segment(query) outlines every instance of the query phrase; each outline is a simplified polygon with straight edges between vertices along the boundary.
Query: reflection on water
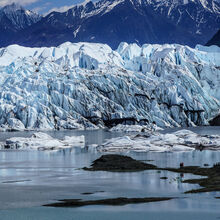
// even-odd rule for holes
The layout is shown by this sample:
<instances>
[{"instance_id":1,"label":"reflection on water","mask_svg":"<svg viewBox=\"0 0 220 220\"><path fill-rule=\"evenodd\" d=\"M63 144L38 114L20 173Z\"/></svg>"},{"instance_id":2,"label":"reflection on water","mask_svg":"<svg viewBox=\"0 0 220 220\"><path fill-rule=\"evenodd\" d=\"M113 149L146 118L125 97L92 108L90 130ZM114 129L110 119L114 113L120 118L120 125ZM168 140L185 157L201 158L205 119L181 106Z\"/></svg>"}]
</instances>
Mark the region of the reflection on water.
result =
<instances>
[{"instance_id":1,"label":"reflection on water","mask_svg":"<svg viewBox=\"0 0 220 220\"><path fill-rule=\"evenodd\" d=\"M5 211L0 212L0 216L5 220L30 220L28 219L35 220L58 220L62 219L67 220L103 220L101 219L110 220L135 220L133 219L144 220L148 219L151 220L162 220L166 219L173 220L184 220L188 219L197 220L215 220L219 219L220 215L217 211L206 212L200 209L193 211L187 212L183 210L175 211L168 211L171 209L157 211L153 211L148 209L148 205L142 206L142 210L137 210L138 205L134 205L136 206L128 207L125 211L123 206L120 211L115 210L115 206L113 210L92 210L70 209L58 209L54 210L53 208L38 208L24 209ZM219 207L212 207L218 210Z\"/></svg>"},{"instance_id":2,"label":"reflection on water","mask_svg":"<svg viewBox=\"0 0 220 220\"><path fill-rule=\"evenodd\" d=\"M163 133L171 133L179 130L184 129L190 130L196 133L203 135L220 135L220 126L202 126L200 127L195 127L179 128L169 128L162 131L160 132Z\"/></svg>"},{"instance_id":3,"label":"reflection on water","mask_svg":"<svg viewBox=\"0 0 220 220\"><path fill-rule=\"evenodd\" d=\"M86 144L101 144L106 139L117 137L124 135L126 133L118 132L109 132L106 130L101 129L97 130L80 130L82 131L76 130L72 130L52 131L47 131L46 133L52 136L52 137L61 139L65 136L76 136L85 135L86 140ZM216 127L215 126L211 127L209 126L207 127L203 126L201 127L181 128L169 128L159 132L164 133L170 133L183 129L187 129L202 135L208 134L211 135L216 135L214 134L220 135L220 126ZM27 132L0 132L0 141L3 141L9 138L14 137L29 137L34 133L37 131L29 131Z\"/></svg>"},{"instance_id":4,"label":"reflection on water","mask_svg":"<svg viewBox=\"0 0 220 220\"><path fill-rule=\"evenodd\" d=\"M181 162L182 162L186 165L193 166L204 166L204 164L208 164L211 166L216 163L220 161L220 151L193 151L189 152L173 152L154 153L156 152L139 153L133 152L128 154L134 158L141 160L153 160L149 163L152 163L160 167L178 167Z\"/></svg>"},{"instance_id":5,"label":"reflection on water","mask_svg":"<svg viewBox=\"0 0 220 220\"><path fill-rule=\"evenodd\" d=\"M110 132L106 130L100 129L98 130L72 130L52 131L47 131L46 133L55 138L61 139L66 136L78 136L85 135L86 144L88 145L93 144L99 144L103 143L104 140L107 139L120 136L124 135L120 132ZM37 131L29 131L27 132L0 132L0 141L4 141L9 138L14 137L29 137L34 133Z\"/></svg>"},{"instance_id":6,"label":"reflection on water","mask_svg":"<svg viewBox=\"0 0 220 220\"><path fill-rule=\"evenodd\" d=\"M6 220L10 219L23 220L28 219L37 220L52 219L56 220L61 219L83 219L132 219L137 218L142 220L147 218L152 219L215 219L220 216L220 202L213 197L220 196L218 192L198 194L186 195L182 193L199 185L184 184L180 182L183 179L191 178L196 176L188 174L181 177L179 174L168 172L147 171L130 173L90 172L79 169L85 166L89 166L94 159L98 158L100 154L96 152L94 148L74 148L53 152L27 151L0 151L0 209L5 209L0 212L0 219ZM32 208L23 208L28 207L39 206L58 199L76 198L89 199L94 199L114 197L120 196L130 197L169 196L180 197L180 199L163 202L115 207L107 206L100 206L83 207L74 209ZM220 152L208 151L193 151L195 152L159 153L154 152L140 153L129 153L128 155L140 160L154 160L150 162L162 167L179 166L180 161L188 165L198 165L203 166L205 163L211 165L220 161ZM70 131L50 132L48 133L57 138L62 138L67 135L85 135L87 144L101 144L105 139L122 135L122 134L99 130L97 131ZM220 134L219 128L204 127L204 128L193 128L194 131L204 134L205 128L207 133ZM9 137L14 136L29 136L32 132L24 133L0 133L0 140L4 140ZM85 192L96 192L91 195L81 195ZM168 177L168 180L161 180L160 177ZM20 181L16 182L6 183L9 181Z\"/></svg>"},{"instance_id":7,"label":"reflection on water","mask_svg":"<svg viewBox=\"0 0 220 220\"><path fill-rule=\"evenodd\" d=\"M69 208L65 209L59 208L41 208L19 209L7 211L0 211L0 216L5 220L44 220L103 220L132 220L136 219L141 220L205 220L215 220L219 219L220 215L219 210L218 212L219 206L211 202L213 209L208 212L203 210L202 207L190 209L190 211L186 211L185 207L179 210L171 210L173 202L169 201L169 202L156 203L152 204L138 205L130 205L119 207L100 207L92 207L92 209L80 208L73 209ZM184 203L184 200L181 201Z\"/></svg>"}]
</instances>

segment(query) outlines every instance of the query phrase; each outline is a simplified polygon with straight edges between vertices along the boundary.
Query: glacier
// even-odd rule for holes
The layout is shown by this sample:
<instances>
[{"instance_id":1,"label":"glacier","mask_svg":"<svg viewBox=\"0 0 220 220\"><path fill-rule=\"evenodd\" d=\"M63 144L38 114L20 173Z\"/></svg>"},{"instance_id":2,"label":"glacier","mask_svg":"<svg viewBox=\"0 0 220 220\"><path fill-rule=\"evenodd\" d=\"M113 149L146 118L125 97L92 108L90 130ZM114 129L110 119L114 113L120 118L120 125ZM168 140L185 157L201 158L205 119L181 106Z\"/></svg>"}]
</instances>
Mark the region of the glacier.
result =
<instances>
[{"instance_id":1,"label":"glacier","mask_svg":"<svg viewBox=\"0 0 220 220\"><path fill-rule=\"evenodd\" d=\"M220 48L216 46L207 47L199 45L193 48L176 44L157 45L145 44L141 47L136 44L121 43L116 51L112 50L107 44L89 43L84 42L76 43L67 42L57 47L45 48L29 48L16 45L0 48L0 130L40 130L63 129L93 129L113 127L119 124L134 125L153 127L174 127L207 125L208 121L219 114L220 104Z\"/></svg>"}]
</instances>

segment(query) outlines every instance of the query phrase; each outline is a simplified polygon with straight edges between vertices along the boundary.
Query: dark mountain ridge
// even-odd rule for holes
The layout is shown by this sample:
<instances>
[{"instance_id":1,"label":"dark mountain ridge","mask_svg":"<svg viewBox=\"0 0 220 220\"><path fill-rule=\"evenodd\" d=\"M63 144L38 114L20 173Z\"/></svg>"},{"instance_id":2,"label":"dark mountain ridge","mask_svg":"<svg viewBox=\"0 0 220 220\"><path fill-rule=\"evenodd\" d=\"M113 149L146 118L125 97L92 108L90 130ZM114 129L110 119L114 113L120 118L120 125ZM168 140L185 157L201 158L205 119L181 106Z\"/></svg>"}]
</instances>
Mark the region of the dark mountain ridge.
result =
<instances>
[{"instance_id":1,"label":"dark mountain ridge","mask_svg":"<svg viewBox=\"0 0 220 220\"><path fill-rule=\"evenodd\" d=\"M207 42L206 46L208 46L215 45L220 47L220 28L219 30L212 38L212 39Z\"/></svg>"},{"instance_id":2,"label":"dark mountain ridge","mask_svg":"<svg viewBox=\"0 0 220 220\"><path fill-rule=\"evenodd\" d=\"M151 0L102 0L97 2L88 1L74 7L63 13L57 12L53 12L16 32L16 36L7 40L3 43L0 42L0 46L4 46L15 43L26 46L57 46L62 43L67 41L74 42L84 41L105 43L109 44L112 48L116 48L120 42L125 41L129 43L135 42L139 44L150 43L156 43L160 44L169 43L174 43L185 44L193 47L197 44L205 44L217 31L220 27L220 5L219 1L213 0L185 0L181 1L171 0L161 0L157 1Z\"/></svg>"}]
</instances>

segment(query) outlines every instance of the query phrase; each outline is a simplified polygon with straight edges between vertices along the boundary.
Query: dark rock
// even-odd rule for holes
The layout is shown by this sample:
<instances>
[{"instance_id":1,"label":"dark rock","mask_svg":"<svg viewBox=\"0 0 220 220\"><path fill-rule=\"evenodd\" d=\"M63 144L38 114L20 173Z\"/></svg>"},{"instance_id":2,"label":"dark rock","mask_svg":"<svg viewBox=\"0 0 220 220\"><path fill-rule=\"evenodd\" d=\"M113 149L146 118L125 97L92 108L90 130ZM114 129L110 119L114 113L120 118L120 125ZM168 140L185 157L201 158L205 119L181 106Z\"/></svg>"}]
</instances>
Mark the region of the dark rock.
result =
<instances>
[{"instance_id":1,"label":"dark rock","mask_svg":"<svg viewBox=\"0 0 220 220\"><path fill-rule=\"evenodd\" d=\"M122 172L131 172L147 170L157 170L158 173L165 170L166 171L174 172L182 174L187 173L202 176L206 176L206 178L184 180L183 183L199 184L203 188L191 190L184 193L198 193L205 192L220 191L220 163L216 163L213 167L207 168L209 167L189 166L185 166L177 168L159 168L154 165L145 163L132 159L131 157L119 155L103 155L98 159L94 161L91 168L84 168L84 170L95 171L99 171ZM162 179L166 179L163 176Z\"/></svg>"},{"instance_id":2,"label":"dark rock","mask_svg":"<svg viewBox=\"0 0 220 220\"><path fill-rule=\"evenodd\" d=\"M169 179L167 178L169 177L160 177L160 179L165 180Z\"/></svg>"},{"instance_id":3,"label":"dark rock","mask_svg":"<svg viewBox=\"0 0 220 220\"><path fill-rule=\"evenodd\" d=\"M97 191L93 192L86 192L80 194L82 195L91 195L97 193L104 193L106 191Z\"/></svg>"},{"instance_id":4,"label":"dark rock","mask_svg":"<svg viewBox=\"0 0 220 220\"><path fill-rule=\"evenodd\" d=\"M147 198L149 197L143 198L130 198L118 197L120 198L115 198L99 200L92 200L84 201L77 199L72 199L60 200L60 202L58 203L54 203L45 205L43 206L56 207L76 207L92 205L111 205L115 206L122 205L130 204L147 203L152 202L165 201L170 200L175 198L169 197L159 197Z\"/></svg>"},{"instance_id":5,"label":"dark rock","mask_svg":"<svg viewBox=\"0 0 220 220\"><path fill-rule=\"evenodd\" d=\"M207 42L209 43L206 44L206 46L216 45L220 47L220 28L217 33L213 36L211 40Z\"/></svg>"},{"instance_id":6,"label":"dark rock","mask_svg":"<svg viewBox=\"0 0 220 220\"><path fill-rule=\"evenodd\" d=\"M210 125L213 126L220 126L220 115L219 115L210 121L209 122Z\"/></svg>"},{"instance_id":7,"label":"dark rock","mask_svg":"<svg viewBox=\"0 0 220 220\"><path fill-rule=\"evenodd\" d=\"M123 172L128 172L141 171L151 169L155 169L157 168L155 165L144 163L140 161L135 160L132 158L127 156L119 155L103 155L98 159L94 161L91 167L92 168L84 168L84 170L95 171L104 171Z\"/></svg>"},{"instance_id":8,"label":"dark rock","mask_svg":"<svg viewBox=\"0 0 220 220\"><path fill-rule=\"evenodd\" d=\"M186 193L196 193L209 192L220 191L220 163L218 163L213 166L214 167L208 168L203 168L195 166L190 166L176 169L174 168L167 168L163 169L166 170L181 173L190 173L195 175L206 176L208 176L206 178L194 179L189 179L182 182L185 183L198 184L203 188L192 190L185 192Z\"/></svg>"},{"instance_id":9,"label":"dark rock","mask_svg":"<svg viewBox=\"0 0 220 220\"><path fill-rule=\"evenodd\" d=\"M87 192L83 193L80 194L84 195L91 195L95 193L92 192Z\"/></svg>"}]
</instances>

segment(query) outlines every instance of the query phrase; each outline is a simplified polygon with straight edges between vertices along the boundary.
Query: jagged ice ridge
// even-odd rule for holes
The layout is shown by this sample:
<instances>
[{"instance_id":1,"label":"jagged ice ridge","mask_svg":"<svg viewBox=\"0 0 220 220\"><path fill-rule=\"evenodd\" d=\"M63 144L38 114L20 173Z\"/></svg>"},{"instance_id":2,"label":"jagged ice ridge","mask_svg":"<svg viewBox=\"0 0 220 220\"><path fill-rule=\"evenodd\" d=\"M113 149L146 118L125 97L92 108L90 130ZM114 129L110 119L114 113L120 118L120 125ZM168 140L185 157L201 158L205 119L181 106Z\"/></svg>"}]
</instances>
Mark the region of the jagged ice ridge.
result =
<instances>
[{"instance_id":1,"label":"jagged ice ridge","mask_svg":"<svg viewBox=\"0 0 220 220\"><path fill-rule=\"evenodd\" d=\"M114 126L120 123L147 125L155 124L160 127L187 126L203 125L207 124L209 119L217 115L219 111L220 103L220 48L216 46L206 47L198 46L194 49L187 46L175 45L156 45L146 44L141 47L135 44L121 43L115 52L108 45L91 43L67 43L55 48L27 48L15 45L0 49L0 125L2 130L47 129L78 129L89 128L93 129L108 126Z\"/></svg>"}]
</instances>

